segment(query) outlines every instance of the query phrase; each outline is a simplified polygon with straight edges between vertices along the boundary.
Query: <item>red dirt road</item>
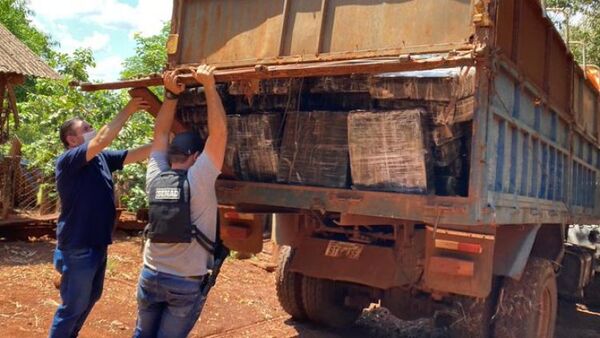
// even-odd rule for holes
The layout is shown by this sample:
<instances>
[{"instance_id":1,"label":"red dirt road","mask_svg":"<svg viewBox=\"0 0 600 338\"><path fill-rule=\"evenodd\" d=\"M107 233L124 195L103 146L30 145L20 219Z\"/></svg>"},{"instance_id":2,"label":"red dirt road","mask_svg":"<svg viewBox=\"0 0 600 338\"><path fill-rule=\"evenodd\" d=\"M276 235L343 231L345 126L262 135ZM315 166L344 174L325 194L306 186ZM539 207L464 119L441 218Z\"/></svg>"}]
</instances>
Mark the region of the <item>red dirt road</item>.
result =
<instances>
[{"instance_id":1,"label":"red dirt road","mask_svg":"<svg viewBox=\"0 0 600 338\"><path fill-rule=\"evenodd\" d=\"M412 322L401 321L391 316L383 308L367 311L354 327L340 331L328 330L308 324L295 323L280 307L276 298L273 273L267 271L264 267L272 263L268 244L262 254L247 260L229 259L223 268L216 287L211 292L201 319L192 332L192 337L316 337L320 338L339 337L444 337L444 333L432 328L431 321L426 319ZM52 281L58 276L52 266L52 256L55 242L50 239L31 242L0 242L0 337L46 337L53 314L60 299ZM134 328L136 312L136 284L141 263L139 237L128 237L120 232L114 245L110 247L104 294L102 299L96 304L81 333L81 337L130 337ZM582 338L600 337L600 314L564 303L560 310L557 337Z\"/></svg>"}]
</instances>

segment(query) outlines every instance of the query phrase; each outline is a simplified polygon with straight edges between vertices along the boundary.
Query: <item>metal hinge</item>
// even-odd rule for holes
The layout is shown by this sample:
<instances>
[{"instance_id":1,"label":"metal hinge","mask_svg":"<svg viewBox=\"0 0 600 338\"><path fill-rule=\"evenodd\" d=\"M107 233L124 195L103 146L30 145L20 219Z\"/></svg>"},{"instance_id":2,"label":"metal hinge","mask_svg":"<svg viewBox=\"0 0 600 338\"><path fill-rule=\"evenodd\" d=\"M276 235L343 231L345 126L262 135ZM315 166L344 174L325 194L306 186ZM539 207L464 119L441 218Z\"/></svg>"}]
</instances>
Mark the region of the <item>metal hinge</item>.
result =
<instances>
[{"instance_id":1,"label":"metal hinge","mask_svg":"<svg viewBox=\"0 0 600 338\"><path fill-rule=\"evenodd\" d=\"M176 53L178 48L178 41L179 35L177 34L169 34L166 46L167 52L170 55L172 55Z\"/></svg>"}]
</instances>

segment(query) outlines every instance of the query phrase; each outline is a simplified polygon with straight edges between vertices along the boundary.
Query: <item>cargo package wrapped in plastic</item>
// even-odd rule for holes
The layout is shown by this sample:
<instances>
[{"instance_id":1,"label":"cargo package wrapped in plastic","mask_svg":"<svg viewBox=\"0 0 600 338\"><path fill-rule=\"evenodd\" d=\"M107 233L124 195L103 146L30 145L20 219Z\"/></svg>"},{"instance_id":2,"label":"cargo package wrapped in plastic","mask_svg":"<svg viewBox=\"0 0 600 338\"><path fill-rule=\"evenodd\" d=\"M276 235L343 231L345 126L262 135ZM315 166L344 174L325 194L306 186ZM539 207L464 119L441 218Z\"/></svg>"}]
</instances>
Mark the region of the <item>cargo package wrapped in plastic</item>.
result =
<instances>
[{"instance_id":1,"label":"cargo package wrapped in plastic","mask_svg":"<svg viewBox=\"0 0 600 338\"><path fill-rule=\"evenodd\" d=\"M457 123L469 121L473 119L475 108L475 96L470 96L459 100L443 101L433 101L413 100L399 99L379 100L378 105L381 109L392 110L402 110L407 109L422 108L426 110L428 114L428 119L432 124L437 126L452 125Z\"/></svg>"},{"instance_id":2,"label":"cargo package wrapped in plastic","mask_svg":"<svg viewBox=\"0 0 600 338\"><path fill-rule=\"evenodd\" d=\"M475 69L449 68L423 71L419 71L388 73L380 74L371 78L370 85L370 92L372 97L376 99L400 99L434 101L445 101L458 100L474 95L475 91Z\"/></svg>"},{"instance_id":3,"label":"cargo package wrapped in plastic","mask_svg":"<svg viewBox=\"0 0 600 338\"><path fill-rule=\"evenodd\" d=\"M274 182L277 177L279 162L279 151L280 137L282 130L282 119L280 114L276 113L263 113L238 116L236 123L232 127L228 129L231 134L231 140L234 144L235 149L239 166L238 177L244 180L264 182Z\"/></svg>"},{"instance_id":4,"label":"cargo package wrapped in plastic","mask_svg":"<svg viewBox=\"0 0 600 338\"><path fill-rule=\"evenodd\" d=\"M332 93L336 94L341 93L369 93L370 89L369 84L369 75L361 74L354 74L347 76L331 76L319 77L314 79L310 89L310 93Z\"/></svg>"},{"instance_id":5,"label":"cargo package wrapped in plastic","mask_svg":"<svg viewBox=\"0 0 600 338\"><path fill-rule=\"evenodd\" d=\"M426 133L423 121L425 111L421 109L412 110L369 112L358 111L350 113L348 120L349 151L353 186L357 189L426 194L432 189L432 166Z\"/></svg>"},{"instance_id":6,"label":"cargo package wrapped in plastic","mask_svg":"<svg viewBox=\"0 0 600 338\"><path fill-rule=\"evenodd\" d=\"M238 96L239 95L245 96L246 95L287 95L293 92L297 91L303 79L286 79L274 78L276 79L234 81L229 85L228 91L230 95Z\"/></svg>"},{"instance_id":7,"label":"cargo package wrapped in plastic","mask_svg":"<svg viewBox=\"0 0 600 338\"><path fill-rule=\"evenodd\" d=\"M348 153L347 112L315 111L313 112L296 112L288 113L286 119L280 154L279 169L277 178L278 182L285 183L343 188L348 186Z\"/></svg>"}]
</instances>

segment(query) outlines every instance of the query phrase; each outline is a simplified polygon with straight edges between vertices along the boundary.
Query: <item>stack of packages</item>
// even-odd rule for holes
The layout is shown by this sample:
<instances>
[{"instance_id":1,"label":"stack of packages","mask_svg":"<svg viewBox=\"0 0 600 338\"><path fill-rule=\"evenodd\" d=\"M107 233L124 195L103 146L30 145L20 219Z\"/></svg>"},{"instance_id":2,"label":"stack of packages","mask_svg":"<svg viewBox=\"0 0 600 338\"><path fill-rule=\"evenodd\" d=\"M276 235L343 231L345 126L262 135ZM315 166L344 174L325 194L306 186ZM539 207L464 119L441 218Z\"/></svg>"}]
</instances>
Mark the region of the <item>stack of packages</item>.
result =
<instances>
[{"instance_id":1,"label":"stack of packages","mask_svg":"<svg viewBox=\"0 0 600 338\"><path fill-rule=\"evenodd\" d=\"M348 149L347 112L317 111L313 112L293 112L287 114L281 149L277 181L281 183L322 186L338 188L344 188L348 186Z\"/></svg>"},{"instance_id":2,"label":"stack of packages","mask_svg":"<svg viewBox=\"0 0 600 338\"><path fill-rule=\"evenodd\" d=\"M431 160L422 119L426 113L421 109L375 112L364 112L360 111L350 113L348 120L348 136L350 160L353 186L359 189L407 193L426 194L432 190L431 184L432 170Z\"/></svg>"},{"instance_id":3,"label":"stack of packages","mask_svg":"<svg viewBox=\"0 0 600 338\"><path fill-rule=\"evenodd\" d=\"M463 173L465 135L463 131L467 128L465 124L473 118L475 106L475 81L474 70L453 68L427 71L394 73L382 74L371 78L371 96L378 101L380 107L386 109L413 109L419 107L425 109L425 121L428 132L428 138L432 146L433 161L436 180L435 184L437 193L441 195L456 195L459 189L458 182L462 179Z\"/></svg>"},{"instance_id":4,"label":"stack of packages","mask_svg":"<svg viewBox=\"0 0 600 338\"><path fill-rule=\"evenodd\" d=\"M236 112L244 112L267 111L279 110L284 111L292 107L297 107L298 97L300 89L303 79L269 79L267 80L258 80L236 81L232 82L228 89L229 95L232 95L236 106Z\"/></svg>"},{"instance_id":5,"label":"stack of packages","mask_svg":"<svg viewBox=\"0 0 600 338\"><path fill-rule=\"evenodd\" d=\"M311 79L306 85L309 89L302 106L305 110L336 110L347 111L359 109L369 109L371 100L369 89L369 75L358 74L360 75L319 77Z\"/></svg>"},{"instance_id":6,"label":"stack of packages","mask_svg":"<svg viewBox=\"0 0 600 338\"><path fill-rule=\"evenodd\" d=\"M237 115L228 117L230 140L234 152L233 159L239 166L236 176L242 180L264 182L274 182L277 178L279 163L279 153L280 136L282 129L282 119L280 114L274 113L261 113L263 114Z\"/></svg>"},{"instance_id":7,"label":"stack of packages","mask_svg":"<svg viewBox=\"0 0 600 338\"><path fill-rule=\"evenodd\" d=\"M233 96L236 103L236 111L244 114L228 116L229 135L228 144L229 160L235 168L235 178L248 181L269 182L276 181L279 163L279 147L283 130L283 119L280 113L267 112L274 109L282 110L296 101L300 79L270 79L265 80L233 81L228 89L228 93Z\"/></svg>"},{"instance_id":8,"label":"stack of packages","mask_svg":"<svg viewBox=\"0 0 600 338\"><path fill-rule=\"evenodd\" d=\"M279 160L278 155L282 123L281 115L276 113L263 113L243 115L227 115L228 133L228 139L223 169L223 177L264 182L274 182L277 176ZM177 110L177 117L186 127L199 133L204 140L208 138L207 111L205 99L202 89L193 88L188 90L181 96Z\"/></svg>"},{"instance_id":9,"label":"stack of packages","mask_svg":"<svg viewBox=\"0 0 600 338\"><path fill-rule=\"evenodd\" d=\"M199 134L204 141L208 136L208 121L206 101L203 90L200 86L199 88L190 88L183 92L180 96L177 108L176 117L183 125ZM223 177L232 178L236 178L236 174L239 170L239 164L236 157L235 143L232 142L231 133L237 122L235 116L228 116L228 138L226 154L222 170Z\"/></svg>"},{"instance_id":10,"label":"stack of packages","mask_svg":"<svg viewBox=\"0 0 600 338\"><path fill-rule=\"evenodd\" d=\"M206 139L208 134L207 121L207 116L206 99L202 88L190 88L183 92L180 96L178 103L176 114L176 118L187 128L200 134L203 139Z\"/></svg>"}]
</instances>

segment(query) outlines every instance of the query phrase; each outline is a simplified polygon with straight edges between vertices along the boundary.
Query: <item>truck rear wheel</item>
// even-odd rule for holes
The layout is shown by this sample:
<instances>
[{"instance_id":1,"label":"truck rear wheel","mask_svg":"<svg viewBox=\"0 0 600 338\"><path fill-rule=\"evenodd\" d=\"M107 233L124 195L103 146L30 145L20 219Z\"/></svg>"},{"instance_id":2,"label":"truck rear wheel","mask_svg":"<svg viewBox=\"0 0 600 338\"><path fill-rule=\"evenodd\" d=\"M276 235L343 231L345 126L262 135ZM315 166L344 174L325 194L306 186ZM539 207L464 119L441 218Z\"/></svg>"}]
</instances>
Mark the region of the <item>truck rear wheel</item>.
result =
<instances>
[{"instance_id":1,"label":"truck rear wheel","mask_svg":"<svg viewBox=\"0 0 600 338\"><path fill-rule=\"evenodd\" d=\"M498 300L497 312L494 324L495 337L499 338L510 337L522 337L553 338L557 311L557 289L555 272L551 262L547 260L538 258L530 258L525 268L523 275L520 280L506 279L503 289L500 293Z\"/></svg>"},{"instance_id":2,"label":"truck rear wheel","mask_svg":"<svg viewBox=\"0 0 600 338\"><path fill-rule=\"evenodd\" d=\"M303 301L308 318L312 321L320 324L332 327L340 328L348 326L355 322L362 311L360 309L356 309L345 306L346 290L343 283L330 280L307 277L305 275L302 292L303 296Z\"/></svg>"},{"instance_id":3,"label":"truck rear wheel","mask_svg":"<svg viewBox=\"0 0 600 338\"><path fill-rule=\"evenodd\" d=\"M289 265L293 256L294 250L289 246L282 246L279 253L279 261L276 273L276 288L278 299L282 308L296 320L302 320L307 318L302 299L302 288L303 278L301 274L289 271Z\"/></svg>"}]
</instances>

